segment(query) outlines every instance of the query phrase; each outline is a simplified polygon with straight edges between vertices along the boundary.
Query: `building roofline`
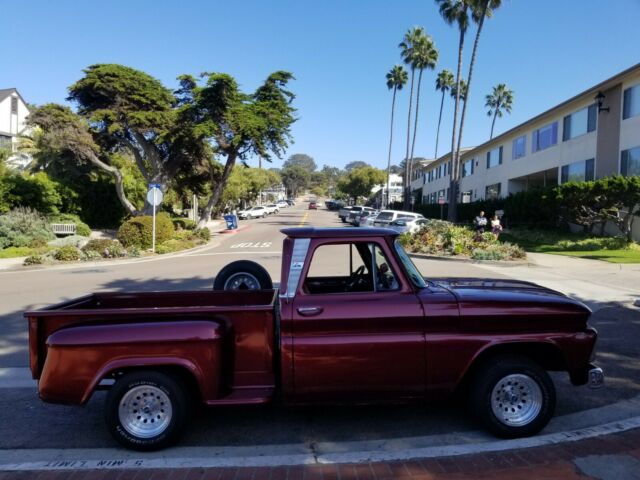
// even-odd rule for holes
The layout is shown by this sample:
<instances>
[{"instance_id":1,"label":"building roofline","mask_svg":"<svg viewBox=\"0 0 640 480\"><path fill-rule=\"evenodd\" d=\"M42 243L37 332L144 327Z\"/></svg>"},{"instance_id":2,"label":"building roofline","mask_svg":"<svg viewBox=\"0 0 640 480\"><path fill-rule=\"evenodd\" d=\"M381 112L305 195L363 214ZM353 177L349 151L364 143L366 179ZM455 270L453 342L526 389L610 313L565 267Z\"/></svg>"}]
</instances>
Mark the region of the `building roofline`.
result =
<instances>
[{"instance_id":1,"label":"building roofline","mask_svg":"<svg viewBox=\"0 0 640 480\"><path fill-rule=\"evenodd\" d=\"M595 94L600 90L605 90L610 87L619 83L626 77L640 70L640 62L621 72L583 91L531 118L523 122L493 138L475 147L469 148L461 148L461 157L471 151L483 150L488 146L495 143L499 143L516 131L521 129L538 121L552 115L556 111L588 95ZM439 158L433 163L438 163L439 161L451 156L451 152L449 152Z\"/></svg>"},{"instance_id":2,"label":"building roofline","mask_svg":"<svg viewBox=\"0 0 640 480\"><path fill-rule=\"evenodd\" d=\"M30 113L30 109L28 104L24 99L20 93L17 88L13 87L10 88L4 89L0 89L0 102L7 98L11 96L11 94L15 92L24 104Z\"/></svg>"}]
</instances>

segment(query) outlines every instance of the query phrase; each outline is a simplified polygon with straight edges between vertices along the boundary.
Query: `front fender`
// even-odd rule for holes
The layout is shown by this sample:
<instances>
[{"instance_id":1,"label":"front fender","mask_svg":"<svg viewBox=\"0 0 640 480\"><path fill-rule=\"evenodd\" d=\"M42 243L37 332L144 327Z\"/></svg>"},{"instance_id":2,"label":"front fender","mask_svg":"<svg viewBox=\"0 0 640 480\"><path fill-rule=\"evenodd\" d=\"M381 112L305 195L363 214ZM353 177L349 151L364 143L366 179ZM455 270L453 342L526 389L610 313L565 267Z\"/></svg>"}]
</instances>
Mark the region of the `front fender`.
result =
<instances>
[{"instance_id":1,"label":"front fender","mask_svg":"<svg viewBox=\"0 0 640 480\"><path fill-rule=\"evenodd\" d=\"M223 327L218 322L190 320L186 321L152 322L146 323L99 325L66 328L53 333L47 340L47 356L38 386L40 397L46 402L68 404L83 404L87 402L100 381L114 371L139 367L176 366L188 370L197 382L204 401L218 398L220 389Z\"/></svg>"}]
</instances>

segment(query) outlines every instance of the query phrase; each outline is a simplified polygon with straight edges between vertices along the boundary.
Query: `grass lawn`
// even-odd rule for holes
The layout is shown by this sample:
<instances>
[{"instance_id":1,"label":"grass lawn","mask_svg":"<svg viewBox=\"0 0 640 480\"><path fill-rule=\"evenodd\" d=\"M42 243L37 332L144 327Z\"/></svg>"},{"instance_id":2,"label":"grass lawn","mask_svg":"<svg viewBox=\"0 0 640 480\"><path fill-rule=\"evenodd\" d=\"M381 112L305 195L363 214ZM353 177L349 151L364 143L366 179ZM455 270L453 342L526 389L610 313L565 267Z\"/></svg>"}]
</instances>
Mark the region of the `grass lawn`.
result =
<instances>
[{"instance_id":1,"label":"grass lawn","mask_svg":"<svg viewBox=\"0 0 640 480\"><path fill-rule=\"evenodd\" d=\"M26 247L9 247L4 249L0 249L0 259L10 258L25 257L33 255L41 255L52 249L49 247L40 247L36 248Z\"/></svg>"},{"instance_id":2,"label":"grass lawn","mask_svg":"<svg viewBox=\"0 0 640 480\"><path fill-rule=\"evenodd\" d=\"M548 232L532 230L514 230L500 234L500 240L510 242L518 245L530 252L561 255L606 261L613 263L640 263L640 246L636 242L627 248L622 247L622 240L606 237L594 237L583 235L558 232Z\"/></svg>"}]
</instances>

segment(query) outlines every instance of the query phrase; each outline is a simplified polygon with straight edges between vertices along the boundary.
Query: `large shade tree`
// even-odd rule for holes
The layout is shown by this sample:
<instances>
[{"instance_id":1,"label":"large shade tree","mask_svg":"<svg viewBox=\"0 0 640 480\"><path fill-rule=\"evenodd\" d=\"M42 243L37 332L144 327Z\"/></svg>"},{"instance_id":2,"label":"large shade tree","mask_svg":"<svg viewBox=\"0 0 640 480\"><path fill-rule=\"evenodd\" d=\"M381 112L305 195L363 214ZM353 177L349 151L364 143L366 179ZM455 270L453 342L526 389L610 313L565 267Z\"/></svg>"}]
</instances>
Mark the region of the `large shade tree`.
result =
<instances>
[{"instance_id":1,"label":"large shade tree","mask_svg":"<svg viewBox=\"0 0 640 480\"><path fill-rule=\"evenodd\" d=\"M485 96L485 106L489 109L487 113L488 117L493 117L491 125L490 140L493 136L493 135L496 118L502 118L504 112L511 113L513 101L513 91L507 87L503 82L493 87L492 93Z\"/></svg>"},{"instance_id":2,"label":"large shade tree","mask_svg":"<svg viewBox=\"0 0 640 480\"><path fill-rule=\"evenodd\" d=\"M388 200L390 185L391 163L393 136L395 105L397 91L402 89L408 80L408 76L407 72L402 65L395 65L386 75L386 84L388 89L393 91L392 98L390 132L388 153L387 174L387 196L385 206L388 206Z\"/></svg>"},{"instance_id":3,"label":"large shade tree","mask_svg":"<svg viewBox=\"0 0 640 480\"><path fill-rule=\"evenodd\" d=\"M354 204L359 197L369 197L371 193L372 188L378 185L382 185L385 180L385 171L373 167L361 167L351 171L338 182L338 190L354 200Z\"/></svg>"},{"instance_id":4,"label":"large shade tree","mask_svg":"<svg viewBox=\"0 0 640 480\"><path fill-rule=\"evenodd\" d=\"M294 116L295 110L292 105L294 94L287 89L287 84L294 78L290 72L278 71L271 74L257 90L250 94L241 92L237 83L231 75L220 73L207 73L202 76L205 83L201 85L195 77L188 75L179 76L180 89L176 92L179 100L179 115L186 123L195 125L195 132L197 136L211 142L215 154L224 164L222 174L215 184L199 221L200 226L205 225L219 204L223 190L236 162L245 162L251 155L270 161L273 156L280 158L286 149L291 138L290 127L295 120Z\"/></svg>"},{"instance_id":5,"label":"large shade tree","mask_svg":"<svg viewBox=\"0 0 640 480\"><path fill-rule=\"evenodd\" d=\"M106 152L131 154L146 183L159 184L162 191L166 192L174 178L182 168L190 168L205 161L211 155L206 143L194 133L191 125L181 121L174 108L175 98L171 91L150 75L132 68L115 64L95 64L84 70L85 76L69 88L69 99L77 105L78 114L88 121L96 143Z\"/></svg>"},{"instance_id":6,"label":"large shade tree","mask_svg":"<svg viewBox=\"0 0 640 480\"><path fill-rule=\"evenodd\" d=\"M297 153L290 156L283 163L283 169L292 166L296 165L301 166L306 169L310 172L316 171L317 165L315 161L310 155Z\"/></svg>"}]
</instances>

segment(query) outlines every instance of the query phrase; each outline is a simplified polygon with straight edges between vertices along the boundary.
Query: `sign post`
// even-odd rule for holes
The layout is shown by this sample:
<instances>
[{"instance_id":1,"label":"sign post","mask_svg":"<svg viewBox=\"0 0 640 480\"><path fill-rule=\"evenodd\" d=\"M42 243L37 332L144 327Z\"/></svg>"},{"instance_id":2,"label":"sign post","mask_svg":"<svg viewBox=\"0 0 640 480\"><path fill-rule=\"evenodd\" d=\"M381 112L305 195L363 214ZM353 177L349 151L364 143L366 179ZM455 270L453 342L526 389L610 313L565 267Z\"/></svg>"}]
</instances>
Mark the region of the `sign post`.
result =
<instances>
[{"instance_id":1,"label":"sign post","mask_svg":"<svg viewBox=\"0 0 640 480\"><path fill-rule=\"evenodd\" d=\"M149 184L149 189L147 195L147 202L153 207L152 222L152 252L155 253L156 233L156 207L162 202L163 196L162 192L160 189L160 184Z\"/></svg>"}]
</instances>

